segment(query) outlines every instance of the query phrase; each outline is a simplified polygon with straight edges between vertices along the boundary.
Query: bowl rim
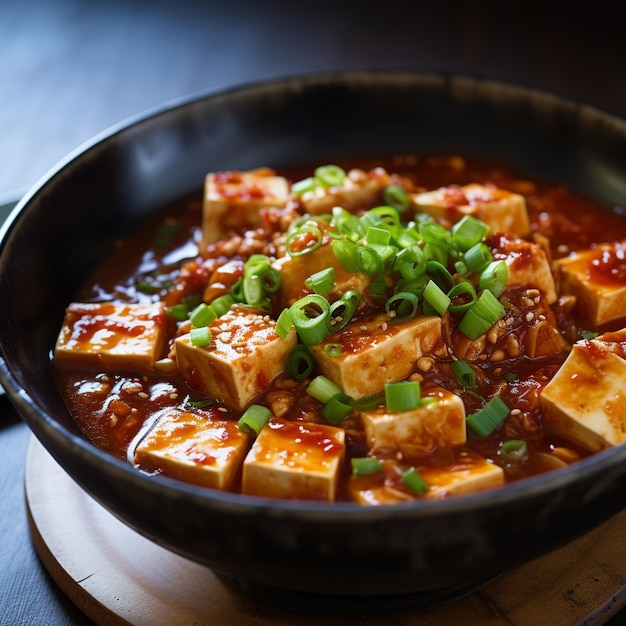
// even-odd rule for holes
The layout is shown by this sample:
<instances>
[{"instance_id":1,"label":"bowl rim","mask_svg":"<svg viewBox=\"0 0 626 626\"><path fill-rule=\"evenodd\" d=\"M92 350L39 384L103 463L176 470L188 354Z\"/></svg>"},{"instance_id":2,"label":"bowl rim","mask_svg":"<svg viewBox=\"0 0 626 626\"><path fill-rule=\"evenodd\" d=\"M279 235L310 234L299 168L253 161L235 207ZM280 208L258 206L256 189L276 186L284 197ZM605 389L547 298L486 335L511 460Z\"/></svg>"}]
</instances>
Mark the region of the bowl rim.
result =
<instances>
[{"instance_id":1,"label":"bowl rim","mask_svg":"<svg viewBox=\"0 0 626 626\"><path fill-rule=\"evenodd\" d=\"M450 514L491 507L495 504L534 498L544 492L563 489L579 480L582 475L600 477L606 467L626 462L626 445L618 446L596 453L567 467L484 491L440 500L420 500L371 508L354 502L316 502L296 500L280 500L204 488L161 476L157 478L141 473L131 465L102 450L86 439L69 431L39 406L20 385L4 355L0 351L0 382L17 412L38 439L52 441L55 449L49 451L56 457L56 450L64 449L76 458L80 457L88 463L103 463L112 469L116 477L137 484L143 489L184 494L192 498L211 502L212 506L245 512L263 510L271 515L312 516L320 520L351 519L356 516L361 520L373 521L390 516L400 519L404 516ZM432 81L464 87L470 85L514 95L522 94L535 100L548 101L559 107L575 108L622 127L626 136L626 119L610 111L555 92L508 81L474 75L449 72L406 70L372 69L306 73L248 81L230 86L201 90L152 107L111 126L80 145L59 161L25 192L0 227L0 262L6 244L20 220L39 196L67 168L90 152L141 125L207 100L235 98L261 90L308 88L316 84L360 83L366 85L387 80L419 82Z\"/></svg>"}]
</instances>

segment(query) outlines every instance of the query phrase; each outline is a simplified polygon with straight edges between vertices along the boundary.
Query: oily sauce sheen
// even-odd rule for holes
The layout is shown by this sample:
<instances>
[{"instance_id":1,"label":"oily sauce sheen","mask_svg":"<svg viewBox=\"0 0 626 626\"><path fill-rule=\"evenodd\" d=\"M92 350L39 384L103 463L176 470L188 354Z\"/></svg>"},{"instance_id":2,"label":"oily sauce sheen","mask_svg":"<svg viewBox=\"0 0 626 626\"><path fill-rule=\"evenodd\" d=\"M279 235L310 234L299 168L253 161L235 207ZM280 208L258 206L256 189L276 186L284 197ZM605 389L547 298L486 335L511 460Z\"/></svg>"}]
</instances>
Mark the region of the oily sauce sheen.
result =
<instances>
[{"instance_id":1,"label":"oily sauce sheen","mask_svg":"<svg viewBox=\"0 0 626 626\"><path fill-rule=\"evenodd\" d=\"M528 328L522 323L506 339L507 344L487 341L485 362L477 368L476 389L462 389L445 361L435 359L421 374L423 388L436 385L455 392L462 398L468 414L481 408L485 396L499 395L514 410L493 434L482 438L468 432L466 447L505 468L506 481L513 481L558 467L589 454L545 429L538 395L560 366L566 355L536 359L514 358L516 341L521 345ZM196 258L202 221L202 197L200 193L164 210L135 233L119 241L114 252L86 283L75 302L114 301L148 303L161 299L168 307L199 291L217 296L227 292L243 274L243 259L227 258L229 242L212 263ZM606 232L614 242L626 238L626 221L620 215L559 185L528 180L487 162L456 157L399 157L382 159L356 159L339 165L367 170L378 166L409 180L415 189L424 191L446 186L473 183L490 184L525 196L534 238L546 238L550 243L553 260L606 241ZM89 367L54 364L59 387L80 429L99 447L125 460L132 442L147 428L153 415L165 407L194 411L205 416L236 421L242 414L217 398L204 398L176 374L168 375L130 371L106 372ZM303 427L301 437L311 439L316 455L332 454L335 444L316 435L314 424L321 421L319 403L303 391L311 380L297 381L282 375L274 380L262 380L264 390L255 403L277 403L289 409L281 417ZM626 278L626 247L618 245L613 253L599 253L589 270L598 284L623 283ZM345 499L350 458L367 455L365 438L357 418L351 415L341 425L346 431L346 456L336 499ZM557 302L553 307L560 333L571 343L580 337L582 323L568 310L562 310ZM518 464L502 459L499 451L502 441L522 438L528 445L528 462ZM448 451L439 450L419 463L436 467L449 462ZM307 177L314 167L277 172L293 181ZM345 334L341 338L343 352L359 351L359 339ZM228 194L238 174L226 173L219 180L223 193ZM511 306L523 307L524 290L510 290ZM458 203L463 192L452 187L450 203ZM358 478L373 485L382 480L380 476ZM172 336L175 331L175 320L163 320ZM249 188L247 194L263 194L262 190ZM85 334L96 332L98 328L84 328ZM241 476L230 489L237 491ZM248 242L262 248L261 241ZM397 476L398 490L403 489ZM210 458L198 462L212 463Z\"/></svg>"}]
</instances>

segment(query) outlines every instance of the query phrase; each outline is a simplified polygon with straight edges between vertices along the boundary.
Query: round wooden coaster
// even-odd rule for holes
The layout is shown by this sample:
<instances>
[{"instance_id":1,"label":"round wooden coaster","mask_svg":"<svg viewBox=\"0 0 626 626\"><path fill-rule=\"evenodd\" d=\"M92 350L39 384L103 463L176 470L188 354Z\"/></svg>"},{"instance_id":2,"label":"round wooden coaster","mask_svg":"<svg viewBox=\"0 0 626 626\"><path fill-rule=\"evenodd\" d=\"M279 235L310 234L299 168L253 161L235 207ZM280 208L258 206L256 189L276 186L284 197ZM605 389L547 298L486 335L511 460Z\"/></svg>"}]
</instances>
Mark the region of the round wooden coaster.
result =
<instances>
[{"instance_id":1,"label":"round wooden coaster","mask_svg":"<svg viewBox=\"0 0 626 626\"><path fill-rule=\"evenodd\" d=\"M277 625L299 623L307 625L328 624L355 624L354 620L297 614L257 599L230 586L206 568L161 548L127 527L80 489L33 437L29 443L25 472L25 491L33 542L44 565L61 588L84 613L98 623L156 626L175 624L199 626L213 624ZM600 527L569 545L504 574L481 589L447 604L411 613L366 619L369 626L388 624L425 626L456 623L497 625L549 623L553 626L577 624L602 624L626 605L626 515L626 510Z\"/></svg>"}]
</instances>

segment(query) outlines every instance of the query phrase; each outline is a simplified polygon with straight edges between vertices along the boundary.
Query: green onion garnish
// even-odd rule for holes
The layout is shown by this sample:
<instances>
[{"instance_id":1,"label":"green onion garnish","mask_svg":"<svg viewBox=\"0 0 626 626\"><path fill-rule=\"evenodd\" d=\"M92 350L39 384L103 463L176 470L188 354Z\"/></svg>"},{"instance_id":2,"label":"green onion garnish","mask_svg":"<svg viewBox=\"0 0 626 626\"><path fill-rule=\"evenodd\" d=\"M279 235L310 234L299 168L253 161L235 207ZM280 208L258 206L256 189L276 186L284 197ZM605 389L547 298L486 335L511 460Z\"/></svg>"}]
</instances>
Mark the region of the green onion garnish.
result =
<instances>
[{"instance_id":1,"label":"green onion garnish","mask_svg":"<svg viewBox=\"0 0 626 626\"><path fill-rule=\"evenodd\" d=\"M207 326L203 326L205 327L193 328L190 331L190 341L193 346L198 347L202 347L210 344L211 340L211 329Z\"/></svg>"},{"instance_id":2,"label":"green onion garnish","mask_svg":"<svg viewBox=\"0 0 626 626\"><path fill-rule=\"evenodd\" d=\"M482 272L493 259L491 252L487 245L483 243L479 243L466 250L464 257L464 261L469 270L476 273Z\"/></svg>"},{"instance_id":3,"label":"green onion garnish","mask_svg":"<svg viewBox=\"0 0 626 626\"><path fill-rule=\"evenodd\" d=\"M447 294L451 302L448 310L452 313L462 313L467 311L477 299L477 295L473 285L467 281L462 281L464 282L457 283Z\"/></svg>"},{"instance_id":4,"label":"green onion garnish","mask_svg":"<svg viewBox=\"0 0 626 626\"><path fill-rule=\"evenodd\" d=\"M450 299L432 279L427 284L424 290L423 295L424 300L430 304L439 315L443 316L447 310L450 303Z\"/></svg>"},{"instance_id":5,"label":"green onion garnish","mask_svg":"<svg viewBox=\"0 0 626 626\"><path fill-rule=\"evenodd\" d=\"M361 300L360 293L352 288L343 294L341 298L330 305L329 313L327 319L329 333L335 332L346 326L353 316Z\"/></svg>"},{"instance_id":6,"label":"green onion garnish","mask_svg":"<svg viewBox=\"0 0 626 626\"><path fill-rule=\"evenodd\" d=\"M527 457L528 453L528 447L526 441L522 440L509 440L502 443L500 449L501 455L507 459L513 461L520 461Z\"/></svg>"},{"instance_id":7,"label":"green onion garnish","mask_svg":"<svg viewBox=\"0 0 626 626\"><path fill-rule=\"evenodd\" d=\"M357 476L363 476L375 474L381 472L383 468L383 462L379 459L368 457L351 458L352 475Z\"/></svg>"},{"instance_id":8,"label":"green onion garnish","mask_svg":"<svg viewBox=\"0 0 626 626\"><path fill-rule=\"evenodd\" d=\"M599 333L594 331L582 330L581 335L582 339L586 340L590 340L594 339L598 337Z\"/></svg>"},{"instance_id":9,"label":"green onion garnish","mask_svg":"<svg viewBox=\"0 0 626 626\"><path fill-rule=\"evenodd\" d=\"M383 191L383 197L385 204L391 206L401 213L407 210L410 204L408 196L404 188L398 185L390 185Z\"/></svg>"},{"instance_id":10,"label":"green onion garnish","mask_svg":"<svg viewBox=\"0 0 626 626\"><path fill-rule=\"evenodd\" d=\"M496 297L500 296L506 286L508 275L508 268L506 264L503 260L490 262L485 269L481 272L479 282L479 289L487 289L493 293Z\"/></svg>"},{"instance_id":11,"label":"green onion garnish","mask_svg":"<svg viewBox=\"0 0 626 626\"><path fill-rule=\"evenodd\" d=\"M324 346L324 350L326 354L332 358L336 358L342 355L342 347L340 343L329 343Z\"/></svg>"},{"instance_id":12,"label":"green onion garnish","mask_svg":"<svg viewBox=\"0 0 626 626\"><path fill-rule=\"evenodd\" d=\"M366 242L372 244L388 245L391 238L391 234L389 230L384 228L381 228L377 226L370 226L367 230L365 238Z\"/></svg>"},{"instance_id":13,"label":"green onion garnish","mask_svg":"<svg viewBox=\"0 0 626 626\"><path fill-rule=\"evenodd\" d=\"M179 303L166 308L166 312L167 316L177 321L183 321L188 319L189 312L188 308L185 304Z\"/></svg>"},{"instance_id":14,"label":"green onion garnish","mask_svg":"<svg viewBox=\"0 0 626 626\"><path fill-rule=\"evenodd\" d=\"M193 326L197 327L208 326L217 317L214 309L205 303L201 303L190 313L190 319Z\"/></svg>"},{"instance_id":15,"label":"green onion garnish","mask_svg":"<svg viewBox=\"0 0 626 626\"><path fill-rule=\"evenodd\" d=\"M483 222L472 216L466 215L452 227L452 241L458 249L464 252L468 250L473 246L482 241L489 231L489 226Z\"/></svg>"},{"instance_id":16,"label":"green onion garnish","mask_svg":"<svg viewBox=\"0 0 626 626\"><path fill-rule=\"evenodd\" d=\"M295 302L289 309L292 322L294 325L299 336L304 344L308 346L319 343L329 334L328 325L330 306L327 300L322 296L318 294L310 294Z\"/></svg>"},{"instance_id":17,"label":"green onion garnish","mask_svg":"<svg viewBox=\"0 0 626 626\"><path fill-rule=\"evenodd\" d=\"M317 375L311 382L306 389L307 393L324 404L326 404L335 396L342 393L341 388L335 383L323 375Z\"/></svg>"},{"instance_id":18,"label":"green onion garnish","mask_svg":"<svg viewBox=\"0 0 626 626\"><path fill-rule=\"evenodd\" d=\"M470 339L475 339L489 330L494 323L504 316L505 310L503 306L493 294L488 290L484 290L473 304L466 312L459 325L459 329Z\"/></svg>"},{"instance_id":19,"label":"green onion garnish","mask_svg":"<svg viewBox=\"0 0 626 626\"><path fill-rule=\"evenodd\" d=\"M294 257L303 256L312 252L320 247L324 241L320 230L317 225L311 222L307 222L289 234L285 242L285 248L290 257Z\"/></svg>"},{"instance_id":20,"label":"green onion garnish","mask_svg":"<svg viewBox=\"0 0 626 626\"><path fill-rule=\"evenodd\" d=\"M393 383L385 383L384 387L386 407L389 412L400 412L412 410L419 407L421 398L420 387L419 381L404 381Z\"/></svg>"},{"instance_id":21,"label":"green onion garnish","mask_svg":"<svg viewBox=\"0 0 626 626\"><path fill-rule=\"evenodd\" d=\"M232 295L228 294L223 295L218 297L213 300L210 305L214 311L217 317L221 317L222 315L228 311L235 302L235 300Z\"/></svg>"},{"instance_id":22,"label":"green onion garnish","mask_svg":"<svg viewBox=\"0 0 626 626\"><path fill-rule=\"evenodd\" d=\"M285 339L293 326L290 313L288 308L284 308L276 320L276 333L280 339Z\"/></svg>"},{"instance_id":23,"label":"green onion garnish","mask_svg":"<svg viewBox=\"0 0 626 626\"><path fill-rule=\"evenodd\" d=\"M405 280L409 281L421 276L425 273L427 266L427 259L422 249L415 245L410 247L401 249L395 257L393 267L394 271L399 271L401 275Z\"/></svg>"},{"instance_id":24,"label":"green onion garnish","mask_svg":"<svg viewBox=\"0 0 626 626\"><path fill-rule=\"evenodd\" d=\"M350 240L333 240L331 243L332 248L335 255L347 272L356 273L360 271L356 255L357 244Z\"/></svg>"},{"instance_id":25,"label":"green onion garnish","mask_svg":"<svg viewBox=\"0 0 626 626\"><path fill-rule=\"evenodd\" d=\"M297 380L302 380L306 378L312 373L314 366L314 362L312 357L305 346L299 343L295 348L290 351L287 356L285 362L285 372L288 377Z\"/></svg>"},{"instance_id":26,"label":"green onion garnish","mask_svg":"<svg viewBox=\"0 0 626 626\"><path fill-rule=\"evenodd\" d=\"M382 274L384 267L383 261L377 251L371 246L357 245L355 252L358 271L368 275Z\"/></svg>"},{"instance_id":27,"label":"green onion garnish","mask_svg":"<svg viewBox=\"0 0 626 626\"><path fill-rule=\"evenodd\" d=\"M315 169L314 176L317 182L322 186L326 188L334 187L342 184L346 177L346 172L340 167L336 165L324 165L326 166L321 166Z\"/></svg>"},{"instance_id":28,"label":"green onion garnish","mask_svg":"<svg viewBox=\"0 0 626 626\"><path fill-rule=\"evenodd\" d=\"M341 207L334 207L332 210L332 216L329 224L341 235L345 236L352 241L358 241L365 233L365 228L360 219L356 216Z\"/></svg>"},{"instance_id":29,"label":"green onion garnish","mask_svg":"<svg viewBox=\"0 0 626 626\"><path fill-rule=\"evenodd\" d=\"M322 410L322 415L326 421L335 424L341 423L353 409L355 405L355 399L341 392L334 395L326 404Z\"/></svg>"},{"instance_id":30,"label":"green onion garnish","mask_svg":"<svg viewBox=\"0 0 626 626\"><path fill-rule=\"evenodd\" d=\"M302 196L303 194L313 190L316 186L316 182L313 177L309 177L292 184L291 191L297 196Z\"/></svg>"},{"instance_id":31,"label":"green onion garnish","mask_svg":"<svg viewBox=\"0 0 626 626\"><path fill-rule=\"evenodd\" d=\"M253 404L248 407L238 421L238 425L240 429L253 435L257 436L268 421L272 415L271 411L265 406Z\"/></svg>"},{"instance_id":32,"label":"green onion garnish","mask_svg":"<svg viewBox=\"0 0 626 626\"><path fill-rule=\"evenodd\" d=\"M309 276L304 282L306 287L318 294L324 295L333 289L335 278L335 269L331 266Z\"/></svg>"},{"instance_id":33,"label":"green onion garnish","mask_svg":"<svg viewBox=\"0 0 626 626\"><path fill-rule=\"evenodd\" d=\"M378 408L385 403L385 395L384 390L370 395L359 398L356 402L357 408L361 411L366 411Z\"/></svg>"},{"instance_id":34,"label":"green onion garnish","mask_svg":"<svg viewBox=\"0 0 626 626\"><path fill-rule=\"evenodd\" d=\"M464 360L460 359L451 363L451 368L462 387L473 389L476 385L476 377L475 372L469 364Z\"/></svg>"},{"instance_id":35,"label":"green onion garnish","mask_svg":"<svg viewBox=\"0 0 626 626\"><path fill-rule=\"evenodd\" d=\"M403 322L411 319L416 316L419 300L416 294L406 291L402 291L388 298L385 304L388 319L393 322Z\"/></svg>"},{"instance_id":36,"label":"green onion garnish","mask_svg":"<svg viewBox=\"0 0 626 626\"><path fill-rule=\"evenodd\" d=\"M412 491L419 496L425 495L429 491L430 487L428 483L421 476L414 467L410 467L401 474L403 484Z\"/></svg>"},{"instance_id":37,"label":"green onion garnish","mask_svg":"<svg viewBox=\"0 0 626 626\"><path fill-rule=\"evenodd\" d=\"M477 435L483 437L492 433L509 414L510 410L504 402L499 396L494 396L484 407L477 412L467 417L466 422L470 429Z\"/></svg>"},{"instance_id":38,"label":"green onion garnish","mask_svg":"<svg viewBox=\"0 0 626 626\"><path fill-rule=\"evenodd\" d=\"M420 236L424 242L434 244L438 246L443 246L448 247L449 243L451 240L451 233L446 228L434 221L425 221L419 226Z\"/></svg>"}]
</instances>

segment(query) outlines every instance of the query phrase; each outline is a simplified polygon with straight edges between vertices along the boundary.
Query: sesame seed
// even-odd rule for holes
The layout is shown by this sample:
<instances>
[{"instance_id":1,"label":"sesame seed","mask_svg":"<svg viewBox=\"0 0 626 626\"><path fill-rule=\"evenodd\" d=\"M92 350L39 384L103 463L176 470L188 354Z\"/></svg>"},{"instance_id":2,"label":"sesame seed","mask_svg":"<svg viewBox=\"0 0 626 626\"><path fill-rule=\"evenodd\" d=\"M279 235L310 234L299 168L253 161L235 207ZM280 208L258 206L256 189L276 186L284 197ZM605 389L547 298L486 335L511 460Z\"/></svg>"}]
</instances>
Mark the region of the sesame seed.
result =
<instances>
[{"instance_id":1,"label":"sesame seed","mask_svg":"<svg viewBox=\"0 0 626 626\"><path fill-rule=\"evenodd\" d=\"M228 409L225 407L220 406L216 408L219 412L226 413L228 412Z\"/></svg>"},{"instance_id":2,"label":"sesame seed","mask_svg":"<svg viewBox=\"0 0 626 626\"><path fill-rule=\"evenodd\" d=\"M139 397L143 399L147 399L149 396L146 392L142 391L137 394L138 396Z\"/></svg>"},{"instance_id":3,"label":"sesame seed","mask_svg":"<svg viewBox=\"0 0 626 626\"><path fill-rule=\"evenodd\" d=\"M521 410L516 408L511 410L510 414L514 416L519 415L521 414Z\"/></svg>"},{"instance_id":4,"label":"sesame seed","mask_svg":"<svg viewBox=\"0 0 626 626\"><path fill-rule=\"evenodd\" d=\"M526 321L529 322L533 320L534 318L534 313L530 312L528 312L525 317Z\"/></svg>"}]
</instances>

